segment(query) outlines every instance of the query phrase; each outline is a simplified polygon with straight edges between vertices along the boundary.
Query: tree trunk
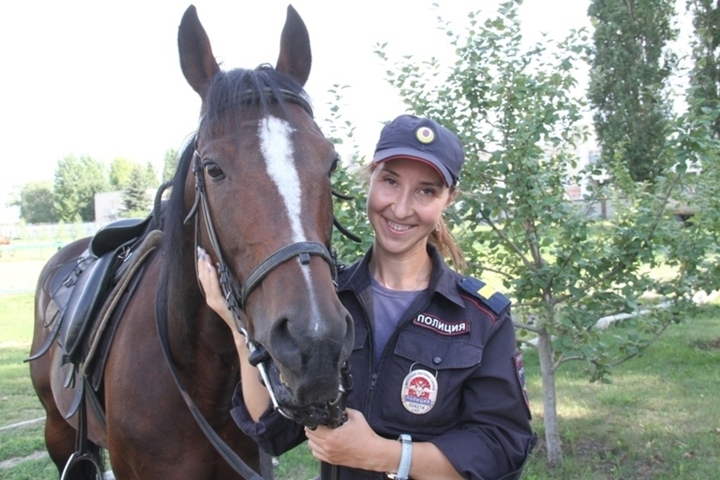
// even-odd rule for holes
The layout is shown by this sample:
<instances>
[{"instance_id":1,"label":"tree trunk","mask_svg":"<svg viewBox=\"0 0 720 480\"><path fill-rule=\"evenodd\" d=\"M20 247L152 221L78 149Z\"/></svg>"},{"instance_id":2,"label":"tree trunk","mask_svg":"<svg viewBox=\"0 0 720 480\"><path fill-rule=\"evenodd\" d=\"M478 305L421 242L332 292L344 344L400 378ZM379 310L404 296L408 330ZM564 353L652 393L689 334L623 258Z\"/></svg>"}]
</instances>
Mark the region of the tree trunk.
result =
<instances>
[{"instance_id":1,"label":"tree trunk","mask_svg":"<svg viewBox=\"0 0 720 480\"><path fill-rule=\"evenodd\" d=\"M561 443L558 428L556 391L552 355L550 334L543 328L539 335L537 343L542 379L543 389L543 403L545 434L547 449L547 456L548 464L553 467L558 467L562 466L563 460Z\"/></svg>"}]
</instances>

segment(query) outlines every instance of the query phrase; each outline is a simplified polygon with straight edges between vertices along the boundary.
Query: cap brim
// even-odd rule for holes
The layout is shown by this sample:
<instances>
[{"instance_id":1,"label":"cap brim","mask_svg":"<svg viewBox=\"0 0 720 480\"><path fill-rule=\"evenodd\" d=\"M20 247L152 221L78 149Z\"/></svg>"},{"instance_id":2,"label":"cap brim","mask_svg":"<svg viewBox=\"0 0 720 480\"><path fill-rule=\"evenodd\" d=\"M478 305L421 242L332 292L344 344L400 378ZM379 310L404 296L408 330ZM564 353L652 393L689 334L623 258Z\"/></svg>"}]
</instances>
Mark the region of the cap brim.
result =
<instances>
[{"instance_id":1,"label":"cap brim","mask_svg":"<svg viewBox=\"0 0 720 480\"><path fill-rule=\"evenodd\" d=\"M395 148L387 149L375 152L373 159L374 164L394 159L403 158L422 162L434 168L448 187L454 184L453 178L448 169L436 158L428 153L405 147L399 147Z\"/></svg>"}]
</instances>

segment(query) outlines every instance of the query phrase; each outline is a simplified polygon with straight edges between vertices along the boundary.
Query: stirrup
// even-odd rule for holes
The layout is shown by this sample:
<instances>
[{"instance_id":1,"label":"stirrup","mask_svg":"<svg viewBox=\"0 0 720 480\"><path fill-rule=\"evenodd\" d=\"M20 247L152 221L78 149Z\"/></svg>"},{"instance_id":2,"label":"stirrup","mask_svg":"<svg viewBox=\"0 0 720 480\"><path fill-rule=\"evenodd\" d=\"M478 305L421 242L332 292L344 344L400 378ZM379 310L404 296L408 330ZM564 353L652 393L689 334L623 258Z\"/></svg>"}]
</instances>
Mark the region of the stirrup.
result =
<instances>
[{"instance_id":1,"label":"stirrup","mask_svg":"<svg viewBox=\"0 0 720 480\"><path fill-rule=\"evenodd\" d=\"M91 462L95 469L97 473L97 478L101 479L105 475L96 457L90 452L81 453L79 452L74 452L70 457L67 462L60 478L60 480L65 480L67 475L68 475L73 467L80 462L87 461Z\"/></svg>"}]
</instances>

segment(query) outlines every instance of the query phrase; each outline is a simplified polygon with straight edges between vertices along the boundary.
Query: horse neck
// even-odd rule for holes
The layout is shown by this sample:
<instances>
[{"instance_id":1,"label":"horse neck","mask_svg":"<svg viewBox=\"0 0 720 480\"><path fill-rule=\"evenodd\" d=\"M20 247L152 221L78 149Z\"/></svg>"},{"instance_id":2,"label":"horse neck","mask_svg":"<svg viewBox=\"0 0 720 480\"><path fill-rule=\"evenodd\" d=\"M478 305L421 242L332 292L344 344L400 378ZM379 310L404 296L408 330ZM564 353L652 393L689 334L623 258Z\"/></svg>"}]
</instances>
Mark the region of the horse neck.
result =
<instances>
[{"instance_id":1,"label":"horse neck","mask_svg":"<svg viewBox=\"0 0 720 480\"><path fill-rule=\"evenodd\" d=\"M199 370L198 374L206 376L210 373L201 373L205 364L203 359L214 357L231 366L237 363L237 355L231 336L222 320L208 307L197 281L194 257L182 259L178 258L165 260L174 267L168 269L168 274L165 279L168 295L167 310L168 332L171 349L180 369L187 372ZM221 373L222 369L214 368L210 370Z\"/></svg>"}]
</instances>

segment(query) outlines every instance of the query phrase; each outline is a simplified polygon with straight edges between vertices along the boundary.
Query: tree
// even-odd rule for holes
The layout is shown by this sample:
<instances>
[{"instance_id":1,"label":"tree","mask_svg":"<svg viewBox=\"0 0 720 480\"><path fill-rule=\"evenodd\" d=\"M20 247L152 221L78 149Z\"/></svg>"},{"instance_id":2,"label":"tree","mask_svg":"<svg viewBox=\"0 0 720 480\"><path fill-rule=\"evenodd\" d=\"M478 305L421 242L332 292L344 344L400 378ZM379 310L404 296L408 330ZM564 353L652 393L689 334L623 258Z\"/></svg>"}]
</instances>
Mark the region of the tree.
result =
<instances>
[{"instance_id":1,"label":"tree","mask_svg":"<svg viewBox=\"0 0 720 480\"><path fill-rule=\"evenodd\" d=\"M55 206L59 219L65 222L94 221L94 197L96 193L108 191L107 173L103 164L88 156L82 156L78 158L72 155L68 155L58 162L54 180Z\"/></svg>"},{"instance_id":2,"label":"tree","mask_svg":"<svg viewBox=\"0 0 720 480\"><path fill-rule=\"evenodd\" d=\"M174 176L177 169L178 161L179 159L177 150L173 149L168 149L165 154L163 165L162 183L167 182L171 180Z\"/></svg>"},{"instance_id":3,"label":"tree","mask_svg":"<svg viewBox=\"0 0 720 480\"><path fill-rule=\"evenodd\" d=\"M453 231L467 257L471 275L497 278L514 301L513 314L521 343L538 351L543 387L543 416L548 464L559 467L563 460L558 423L555 371L568 361L584 362L590 380L607 380L611 367L643 352L666 328L680 321L696 308L691 296L701 288L711 292L720 282L720 269L712 259L717 253L717 219L709 215L700 222L685 227L668 213L669 200L691 179L682 167L695 159L710 163L720 149L707 135L708 118L686 114L673 120L667 128L668 136L657 155L657 165L679 167L656 169L654 186L636 182L632 173L638 171L627 149L617 150L606 166L616 181L602 187L591 181L597 170L577 168L576 146L587 134L580 126L584 107L574 76L590 38L578 30L556 46L549 40L524 48L517 14L518 0L501 4L497 17L482 22L471 12L465 34L456 34L445 26L458 55L448 74L436 59L424 62L408 57L388 68L388 78L414 113L433 117L456 131L465 144L466 162L460 182L461 194L453 209L446 211L455 226ZM592 212L604 195L613 198L616 213L609 221L597 222ZM583 202L572 202L565 193L565 185L575 183L585 186ZM615 314L628 314L621 327L601 328ZM660 277L646 274L659 264L671 266L667 276ZM719 180L707 184L717 200Z\"/></svg>"},{"instance_id":4,"label":"tree","mask_svg":"<svg viewBox=\"0 0 720 480\"><path fill-rule=\"evenodd\" d=\"M595 131L601 151L601 160L604 165L611 165L619 155L627 161L631 177L636 181L654 181L665 166L660 163L660 153L669 131L668 119L671 106L666 97L665 87L674 63L674 57L666 48L667 43L677 37L677 31L671 27L675 0L628 0L622 1L592 0L588 12L595 27L593 38L594 45L591 66L589 98L594 110Z\"/></svg>"},{"instance_id":5,"label":"tree","mask_svg":"<svg viewBox=\"0 0 720 480\"><path fill-rule=\"evenodd\" d=\"M31 182L26 184L22 189L20 193L19 199L11 204L20 208L20 217L26 222L30 224L51 223L56 223L58 219L54 204L53 184L48 181L41 182Z\"/></svg>"},{"instance_id":6,"label":"tree","mask_svg":"<svg viewBox=\"0 0 720 480\"><path fill-rule=\"evenodd\" d=\"M110 187L116 190L123 190L130 186L133 169L138 163L122 158L117 158L111 162L109 177Z\"/></svg>"},{"instance_id":7,"label":"tree","mask_svg":"<svg viewBox=\"0 0 720 480\"><path fill-rule=\"evenodd\" d=\"M712 0L688 0L688 6L693 10L693 23L695 36L693 43L693 52L694 64L691 76L691 84L694 88L690 91L691 101L699 109L720 109L720 0L715 0L715 7ZM720 117L712 125L712 130L716 138L720 138Z\"/></svg>"},{"instance_id":8,"label":"tree","mask_svg":"<svg viewBox=\"0 0 720 480\"><path fill-rule=\"evenodd\" d=\"M323 130L328 138L334 143L340 157L336 170L331 174L332 186L336 194L334 208L335 218L339 225L360 239L357 243L336 228L333 233L333 245L340 263L352 263L368 249L372 242L372 230L365 214L366 191L362 168L362 156L358 153L359 147L355 138L355 128L351 121L343 117L344 103L342 92L347 86L334 85L328 92L334 96L330 103L330 115L323 123Z\"/></svg>"},{"instance_id":9,"label":"tree","mask_svg":"<svg viewBox=\"0 0 720 480\"><path fill-rule=\"evenodd\" d=\"M124 208L120 215L127 218L142 217L147 216L152 204L152 199L147 190L157 186L157 177L152 166L149 162L144 169L140 164L134 164L130 173L129 181L127 186L123 191L123 198Z\"/></svg>"}]
</instances>

